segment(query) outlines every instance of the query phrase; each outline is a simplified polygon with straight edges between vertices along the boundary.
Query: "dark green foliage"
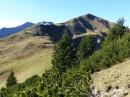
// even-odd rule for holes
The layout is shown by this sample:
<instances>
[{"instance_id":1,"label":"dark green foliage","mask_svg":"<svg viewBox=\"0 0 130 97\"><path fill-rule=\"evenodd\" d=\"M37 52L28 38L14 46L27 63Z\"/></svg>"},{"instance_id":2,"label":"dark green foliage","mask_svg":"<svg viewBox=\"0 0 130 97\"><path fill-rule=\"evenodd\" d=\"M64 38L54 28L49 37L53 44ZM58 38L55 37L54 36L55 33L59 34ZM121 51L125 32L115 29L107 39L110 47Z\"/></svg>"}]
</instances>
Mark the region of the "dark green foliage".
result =
<instances>
[{"instance_id":1,"label":"dark green foliage","mask_svg":"<svg viewBox=\"0 0 130 97\"><path fill-rule=\"evenodd\" d=\"M7 87L12 86L18 83L17 82L15 75L14 77L14 72L12 72L8 75L10 76L8 77L6 85Z\"/></svg>"},{"instance_id":2,"label":"dark green foliage","mask_svg":"<svg viewBox=\"0 0 130 97\"><path fill-rule=\"evenodd\" d=\"M65 91L64 91L66 95L65 97L89 97L89 91L88 93L89 89L89 88L88 84L90 79L88 72L85 72L79 68L72 68L74 69L70 69L63 77L62 86Z\"/></svg>"},{"instance_id":3,"label":"dark green foliage","mask_svg":"<svg viewBox=\"0 0 130 97\"><path fill-rule=\"evenodd\" d=\"M62 37L61 39L57 44L55 48L55 50L53 56L52 63L55 68L56 68L62 73L66 71L66 69L72 67L72 63L74 59L73 53L73 49L71 39L67 33L65 32Z\"/></svg>"},{"instance_id":4,"label":"dark green foliage","mask_svg":"<svg viewBox=\"0 0 130 97\"><path fill-rule=\"evenodd\" d=\"M126 34L120 38L116 39L112 41L106 41L106 43L104 43L103 48L100 50L95 52L88 60L84 60L82 63L82 65L84 65L87 71L91 71L89 72L93 73L97 71L101 70L105 68L107 68L115 64L117 63L115 62L122 62L123 60L124 59L130 57L130 34L128 33Z\"/></svg>"},{"instance_id":5,"label":"dark green foliage","mask_svg":"<svg viewBox=\"0 0 130 97\"><path fill-rule=\"evenodd\" d=\"M72 68L65 72L67 73L62 74L62 76L54 69L49 70L44 73L41 78L40 78L36 76L32 77L30 81L30 77L26 82L25 81L22 85L18 85L15 87L11 87L7 88L1 93L2 97L89 97L89 93L88 92L89 90L88 83L90 79L89 74L81 69L77 68ZM33 84L30 82L31 80L35 83ZM37 79L37 82L34 81ZM30 85L28 84L29 82L30 84Z\"/></svg>"},{"instance_id":6,"label":"dark green foliage","mask_svg":"<svg viewBox=\"0 0 130 97\"><path fill-rule=\"evenodd\" d=\"M62 75L61 77L58 73L54 73L54 71L48 72L47 74L43 74L43 83L42 83L40 88L42 89L40 90L46 91L48 96L51 97L53 94L53 97L88 97L88 93L89 87L88 88L89 77L87 72L84 72L78 68L72 68L74 69L69 69L66 73L62 74Z\"/></svg>"},{"instance_id":7,"label":"dark green foliage","mask_svg":"<svg viewBox=\"0 0 130 97\"><path fill-rule=\"evenodd\" d=\"M113 40L114 39L121 37L126 33L128 32L128 27L124 26L124 22L125 22L124 18L122 18L118 20L116 25L115 23L114 26L110 28L109 34L108 38Z\"/></svg>"},{"instance_id":8,"label":"dark green foliage","mask_svg":"<svg viewBox=\"0 0 130 97\"><path fill-rule=\"evenodd\" d=\"M34 90L32 90L27 93L27 97L39 97L37 93L36 94L36 90L32 89Z\"/></svg>"},{"instance_id":9,"label":"dark green foliage","mask_svg":"<svg viewBox=\"0 0 130 97\"><path fill-rule=\"evenodd\" d=\"M77 56L78 62L79 64L83 59L87 59L91 54L92 56L93 51L94 53L95 48L94 39L93 38L95 37L91 36L86 36L81 40L81 44L80 42L77 52Z\"/></svg>"},{"instance_id":10,"label":"dark green foliage","mask_svg":"<svg viewBox=\"0 0 130 97\"><path fill-rule=\"evenodd\" d=\"M31 85L35 85L36 84L37 86L37 82L41 80L40 77L41 76L35 75L31 77L26 80L25 82L27 86Z\"/></svg>"}]
</instances>

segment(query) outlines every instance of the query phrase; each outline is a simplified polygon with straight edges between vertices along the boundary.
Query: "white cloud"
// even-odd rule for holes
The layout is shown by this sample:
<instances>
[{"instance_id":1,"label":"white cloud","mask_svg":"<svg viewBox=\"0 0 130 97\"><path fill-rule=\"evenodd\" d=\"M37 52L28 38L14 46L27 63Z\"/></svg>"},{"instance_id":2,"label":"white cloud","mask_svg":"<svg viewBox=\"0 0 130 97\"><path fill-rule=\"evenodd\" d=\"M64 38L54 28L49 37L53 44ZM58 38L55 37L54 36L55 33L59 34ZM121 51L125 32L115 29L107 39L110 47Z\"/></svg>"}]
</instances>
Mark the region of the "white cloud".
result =
<instances>
[{"instance_id":1,"label":"white cloud","mask_svg":"<svg viewBox=\"0 0 130 97\"><path fill-rule=\"evenodd\" d=\"M24 23L24 21L18 20L0 20L0 28L5 27L14 27L20 25Z\"/></svg>"}]
</instances>

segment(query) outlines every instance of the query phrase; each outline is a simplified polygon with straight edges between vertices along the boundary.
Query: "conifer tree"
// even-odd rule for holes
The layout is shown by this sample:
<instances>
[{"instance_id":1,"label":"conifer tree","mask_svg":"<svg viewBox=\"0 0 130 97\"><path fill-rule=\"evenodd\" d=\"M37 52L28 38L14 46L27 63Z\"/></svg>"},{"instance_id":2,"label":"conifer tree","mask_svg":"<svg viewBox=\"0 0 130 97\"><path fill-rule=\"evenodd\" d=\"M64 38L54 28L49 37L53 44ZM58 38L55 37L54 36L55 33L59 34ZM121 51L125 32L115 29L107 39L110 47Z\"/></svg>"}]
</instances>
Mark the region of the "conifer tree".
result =
<instances>
[{"instance_id":1,"label":"conifer tree","mask_svg":"<svg viewBox=\"0 0 130 97\"><path fill-rule=\"evenodd\" d=\"M68 32L65 32L62 37L57 44L54 50L55 50L53 56L52 62L53 66L57 68L60 72L66 72L64 71L68 68L71 68L73 61L74 57L73 52L72 41L68 34L66 33Z\"/></svg>"},{"instance_id":2,"label":"conifer tree","mask_svg":"<svg viewBox=\"0 0 130 97\"><path fill-rule=\"evenodd\" d=\"M113 39L111 40L116 39L122 37L124 34L128 32L128 26L127 28L124 24L125 22L124 18L122 18L118 20L116 24L114 24L114 26L110 28L109 33L108 39Z\"/></svg>"},{"instance_id":3,"label":"conifer tree","mask_svg":"<svg viewBox=\"0 0 130 97\"><path fill-rule=\"evenodd\" d=\"M10 76L8 77L6 85L7 87L12 86L18 83L17 82L15 75L14 77L14 72L12 72L8 75Z\"/></svg>"},{"instance_id":4,"label":"conifer tree","mask_svg":"<svg viewBox=\"0 0 130 97\"><path fill-rule=\"evenodd\" d=\"M87 58L94 52L95 48L94 40L92 39L94 39L93 36L85 36L81 41L77 50L77 55L76 53L78 61L79 64L82 60Z\"/></svg>"}]
</instances>

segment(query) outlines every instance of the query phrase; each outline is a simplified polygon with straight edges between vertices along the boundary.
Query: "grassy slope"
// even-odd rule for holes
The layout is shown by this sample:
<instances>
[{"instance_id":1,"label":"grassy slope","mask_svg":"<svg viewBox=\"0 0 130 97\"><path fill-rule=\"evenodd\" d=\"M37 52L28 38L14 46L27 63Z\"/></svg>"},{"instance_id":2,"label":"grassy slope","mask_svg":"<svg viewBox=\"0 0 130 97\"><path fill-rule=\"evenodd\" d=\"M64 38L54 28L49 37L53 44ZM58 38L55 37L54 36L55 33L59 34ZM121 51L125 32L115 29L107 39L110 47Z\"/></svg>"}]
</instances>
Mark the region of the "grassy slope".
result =
<instances>
[{"instance_id":1,"label":"grassy slope","mask_svg":"<svg viewBox=\"0 0 130 97\"><path fill-rule=\"evenodd\" d=\"M30 34L25 34L25 32L31 32L30 28L29 30L23 31L22 33L18 33L6 39L2 40L0 40L0 87L4 86L9 73L12 69L14 71L18 80L18 82L22 82L23 81L29 77L33 75L37 74L41 75L45 70L51 68L51 57L53 50L53 44L47 36L41 37L35 37Z\"/></svg>"},{"instance_id":2,"label":"grassy slope","mask_svg":"<svg viewBox=\"0 0 130 97\"><path fill-rule=\"evenodd\" d=\"M111 67L111 68L104 70L103 70L99 72L97 72L92 75L92 79L94 83L93 82L93 87L94 85L96 89L102 91L106 91L106 90L108 86L112 86L112 88L117 87L115 86L119 86L119 89L122 89L123 88L128 91L128 95L124 97L130 97L130 89L128 89L128 85L130 84L130 59L126 61L117 65Z\"/></svg>"}]
</instances>

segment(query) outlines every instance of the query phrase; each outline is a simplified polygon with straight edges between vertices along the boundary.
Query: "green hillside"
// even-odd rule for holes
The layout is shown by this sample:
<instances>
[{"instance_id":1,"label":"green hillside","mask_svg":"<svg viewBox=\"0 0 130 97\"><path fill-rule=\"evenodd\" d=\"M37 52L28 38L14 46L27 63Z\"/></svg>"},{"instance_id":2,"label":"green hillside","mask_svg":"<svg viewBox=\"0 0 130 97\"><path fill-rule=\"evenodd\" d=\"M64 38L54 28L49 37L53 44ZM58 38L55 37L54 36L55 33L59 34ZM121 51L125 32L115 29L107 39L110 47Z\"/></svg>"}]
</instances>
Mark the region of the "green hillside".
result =
<instances>
[{"instance_id":1,"label":"green hillside","mask_svg":"<svg viewBox=\"0 0 130 97\"><path fill-rule=\"evenodd\" d=\"M5 39L0 40L0 55L1 53L0 60L0 87L5 86L5 83L8 76L10 72L10 71L14 71L17 77L18 82L22 82L29 77L34 75L36 74L41 75L47 69L51 68L51 57L53 50L53 44L50 40L48 36L39 37L35 37L31 35L33 34L26 34L27 32L30 33L33 31L31 30L33 29L29 28L22 32L20 32Z\"/></svg>"}]
</instances>

